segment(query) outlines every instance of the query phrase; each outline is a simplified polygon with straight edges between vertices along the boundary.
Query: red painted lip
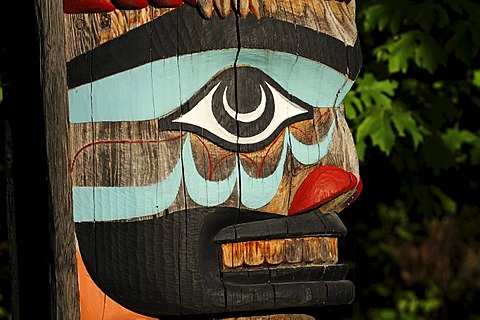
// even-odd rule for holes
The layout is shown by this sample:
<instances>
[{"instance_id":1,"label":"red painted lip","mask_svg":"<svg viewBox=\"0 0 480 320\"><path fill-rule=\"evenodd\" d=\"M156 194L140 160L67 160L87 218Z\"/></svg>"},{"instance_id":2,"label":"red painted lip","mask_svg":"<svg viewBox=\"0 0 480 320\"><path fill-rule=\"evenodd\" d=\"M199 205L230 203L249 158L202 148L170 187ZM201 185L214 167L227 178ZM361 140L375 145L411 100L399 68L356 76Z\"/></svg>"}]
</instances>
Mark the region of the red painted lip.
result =
<instances>
[{"instance_id":1,"label":"red painted lip","mask_svg":"<svg viewBox=\"0 0 480 320\"><path fill-rule=\"evenodd\" d=\"M78 13L101 12L108 12L112 11L116 9L114 5L112 4L110 0L63 0L63 9L64 13Z\"/></svg>"},{"instance_id":2,"label":"red painted lip","mask_svg":"<svg viewBox=\"0 0 480 320\"><path fill-rule=\"evenodd\" d=\"M160 8L174 8L184 4L183 0L63 0L63 7L64 13L93 13L110 12L116 10L116 9L125 10L143 9L149 5ZM188 0L187 3L194 5L196 4L196 0Z\"/></svg>"},{"instance_id":3,"label":"red painted lip","mask_svg":"<svg viewBox=\"0 0 480 320\"><path fill-rule=\"evenodd\" d=\"M147 0L110 0L114 5L117 9L125 10L134 9L141 9L147 7L149 4Z\"/></svg>"},{"instance_id":4,"label":"red painted lip","mask_svg":"<svg viewBox=\"0 0 480 320\"><path fill-rule=\"evenodd\" d=\"M360 179L359 183L355 175L352 173L335 166L323 166L316 169L307 176L300 186L295 195L289 209L289 215L297 214L314 209L340 195L346 192L357 189L353 199L355 200L361 192L362 184Z\"/></svg>"}]
</instances>

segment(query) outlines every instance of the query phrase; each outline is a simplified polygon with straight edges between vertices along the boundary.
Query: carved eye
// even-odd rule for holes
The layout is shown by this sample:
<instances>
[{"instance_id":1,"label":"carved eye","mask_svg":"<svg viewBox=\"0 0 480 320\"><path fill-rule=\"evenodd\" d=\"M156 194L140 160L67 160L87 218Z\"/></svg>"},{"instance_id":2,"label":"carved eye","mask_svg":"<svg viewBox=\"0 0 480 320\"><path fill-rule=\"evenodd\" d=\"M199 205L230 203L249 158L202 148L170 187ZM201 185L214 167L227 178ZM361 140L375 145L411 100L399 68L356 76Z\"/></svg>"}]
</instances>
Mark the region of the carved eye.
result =
<instances>
[{"instance_id":1,"label":"carved eye","mask_svg":"<svg viewBox=\"0 0 480 320\"><path fill-rule=\"evenodd\" d=\"M272 79L258 69L247 67L241 67L236 69L231 68L224 71L212 80L184 106L182 114L176 113L171 117L171 123L181 124L182 130L193 132L203 136L220 146L228 150L244 152L251 152L263 148L272 142L285 127L292 123L312 117L312 107L291 96Z\"/></svg>"}]
</instances>

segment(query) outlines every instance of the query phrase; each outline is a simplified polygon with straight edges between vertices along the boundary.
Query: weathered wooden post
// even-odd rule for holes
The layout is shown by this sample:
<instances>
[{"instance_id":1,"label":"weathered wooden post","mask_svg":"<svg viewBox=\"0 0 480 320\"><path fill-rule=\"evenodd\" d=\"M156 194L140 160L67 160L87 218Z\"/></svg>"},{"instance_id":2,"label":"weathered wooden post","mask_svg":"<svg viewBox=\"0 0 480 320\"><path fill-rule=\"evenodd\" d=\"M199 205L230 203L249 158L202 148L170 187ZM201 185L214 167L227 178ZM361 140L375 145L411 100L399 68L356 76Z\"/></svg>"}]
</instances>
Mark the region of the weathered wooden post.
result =
<instances>
[{"instance_id":1,"label":"weathered wooden post","mask_svg":"<svg viewBox=\"0 0 480 320\"><path fill-rule=\"evenodd\" d=\"M361 183L353 140L344 116L343 100L360 70L361 58L355 24L355 1L299 0L199 1L160 0L64 0L64 23L68 103L63 104L65 114L49 115L58 120L46 130L65 130L69 141L58 150L67 154L69 174L62 179L71 186L71 195L66 193L63 211L74 223L78 264L81 319L146 319L185 315L227 317L281 313L286 309L351 303L354 297L354 285L345 279L348 269L346 264L338 263L337 239L347 232L337 214L360 194ZM60 174L51 163L51 175ZM44 81L55 82L54 78L46 77Z\"/></svg>"}]
</instances>

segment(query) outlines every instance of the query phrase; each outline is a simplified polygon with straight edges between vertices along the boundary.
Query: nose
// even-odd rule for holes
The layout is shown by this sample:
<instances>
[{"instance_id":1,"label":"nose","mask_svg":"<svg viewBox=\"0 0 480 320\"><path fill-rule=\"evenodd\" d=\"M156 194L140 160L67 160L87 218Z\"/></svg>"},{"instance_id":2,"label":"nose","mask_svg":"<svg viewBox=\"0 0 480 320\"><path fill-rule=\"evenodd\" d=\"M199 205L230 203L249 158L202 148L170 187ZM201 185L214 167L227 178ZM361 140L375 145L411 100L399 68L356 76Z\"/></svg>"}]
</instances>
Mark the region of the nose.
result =
<instances>
[{"instance_id":1,"label":"nose","mask_svg":"<svg viewBox=\"0 0 480 320\"><path fill-rule=\"evenodd\" d=\"M361 191L362 182L354 174L341 168L334 166L328 165L317 168L310 173L302 183L295 194L289 209L289 215L297 214L312 210L333 199L345 193L352 191L353 199L354 201Z\"/></svg>"}]
</instances>

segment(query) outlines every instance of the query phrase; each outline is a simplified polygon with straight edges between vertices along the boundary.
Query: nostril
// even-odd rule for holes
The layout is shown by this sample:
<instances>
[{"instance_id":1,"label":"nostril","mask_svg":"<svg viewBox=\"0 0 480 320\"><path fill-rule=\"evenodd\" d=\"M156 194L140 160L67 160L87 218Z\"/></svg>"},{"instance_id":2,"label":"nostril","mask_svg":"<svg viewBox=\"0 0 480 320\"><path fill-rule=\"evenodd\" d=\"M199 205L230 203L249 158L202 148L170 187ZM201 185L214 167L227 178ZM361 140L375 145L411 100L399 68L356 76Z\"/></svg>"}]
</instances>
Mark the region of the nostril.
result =
<instances>
[{"instance_id":1,"label":"nostril","mask_svg":"<svg viewBox=\"0 0 480 320\"><path fill-rule=\"evenodd\" d=\"M335 166L322 166L311 172L302 183L295 194L289 209L289 215L293 215L314 209L319 206L346 192L353 190L357 185L357 177L352 173ZM355 197L359 194L360 190L357 190Z\"/></svg>"}]
</instances>

